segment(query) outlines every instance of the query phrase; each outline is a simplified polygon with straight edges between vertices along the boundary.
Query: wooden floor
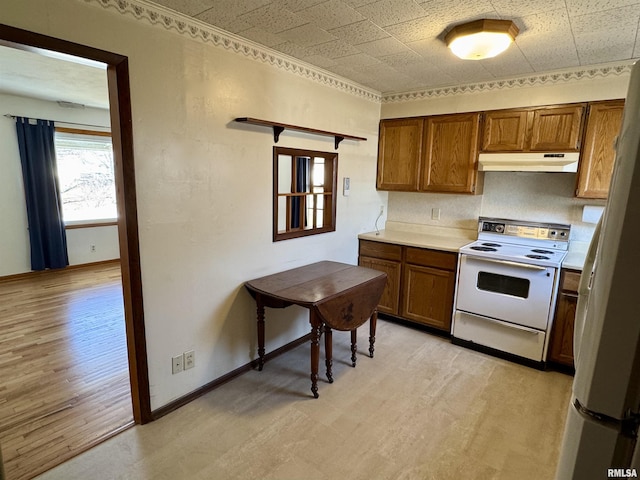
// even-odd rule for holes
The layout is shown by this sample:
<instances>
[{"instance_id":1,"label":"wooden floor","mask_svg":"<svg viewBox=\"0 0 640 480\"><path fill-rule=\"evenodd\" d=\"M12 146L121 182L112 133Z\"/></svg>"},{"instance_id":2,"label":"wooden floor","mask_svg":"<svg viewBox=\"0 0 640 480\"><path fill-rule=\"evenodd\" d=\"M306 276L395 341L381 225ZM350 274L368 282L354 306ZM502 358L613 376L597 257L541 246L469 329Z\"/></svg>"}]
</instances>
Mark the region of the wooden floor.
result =
<instances>
[{"instance_id":1,"label":"wooden floor","mask_svg":"<svg viewBox=\"0 0 640 480\"><path fill-rule=\"evenodd\" d=\"M132 414L123 313L123 302L119 263L114 262L101 265L40 273L0 282L0 443L4 459L7 480L28 479L80 453L116 431L132 423Z\"/></svg>"}]
</instances>

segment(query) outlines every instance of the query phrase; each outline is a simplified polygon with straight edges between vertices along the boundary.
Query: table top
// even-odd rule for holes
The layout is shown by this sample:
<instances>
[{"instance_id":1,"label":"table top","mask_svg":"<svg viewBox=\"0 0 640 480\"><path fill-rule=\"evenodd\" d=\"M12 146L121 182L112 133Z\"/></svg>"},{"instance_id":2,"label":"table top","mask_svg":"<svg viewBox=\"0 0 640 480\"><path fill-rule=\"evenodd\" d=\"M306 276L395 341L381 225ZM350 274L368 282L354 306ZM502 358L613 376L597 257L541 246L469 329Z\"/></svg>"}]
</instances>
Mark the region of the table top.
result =
<instances>
[{"instance_id":1,"label":"table top","mask_svg":"<svg viewBox=\"0 0 640 480\"><path fill-rule=\"evenodd\" d=\"M363 267L329 261L322 261L316 263L296 268L245 282L246 288L253 293L259 293L288 302L303 306L310 307L340 295L351 289L373 281L377 282L386 279L386 273Z\"/></svg>"}]
</instances>

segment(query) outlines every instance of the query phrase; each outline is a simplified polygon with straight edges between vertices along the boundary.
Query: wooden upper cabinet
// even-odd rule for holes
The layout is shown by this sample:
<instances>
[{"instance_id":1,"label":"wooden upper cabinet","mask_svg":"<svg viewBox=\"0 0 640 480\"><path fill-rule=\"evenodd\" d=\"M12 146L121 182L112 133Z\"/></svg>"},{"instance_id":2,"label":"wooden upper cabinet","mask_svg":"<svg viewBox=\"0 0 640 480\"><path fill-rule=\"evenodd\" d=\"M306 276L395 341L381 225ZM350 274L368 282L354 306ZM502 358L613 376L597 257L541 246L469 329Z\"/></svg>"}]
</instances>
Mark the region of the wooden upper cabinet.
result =
<instances>
[{"instance_id":1,"label":"wooden upper cabinet","mask_svg":"<svg viewBox=\"0 0 640 480\"><path fill-rule=\"evenodd\" d=\"M624 104L624 99L604 102L592 103L589 107L586 129L583 144L583 149L581 155L576 196L584 198L607 198L615 159L614 142L621 129Z\"/></svg>"},{"instance_id":2,"label":"wooden upper cabinet","mask_svg":"<svg viewBox=\"0 0 640 480\"><path fill-rule=\"evenodd\" d=\"M480 112L472 113L432 116L425 119L425 129L423 153L423 165L419 190L437 192L475 193L477 173L476 167L478 148Z\"/></svg>"},{"instance_id":3,"label":"wooden upper cabinet","mask_svg":"<svg viewBox=\"0 0 640 480\"><path fill-rule=\"evenodd\" d=\"M564 152L579 151L585 107L584 103L536 108L500 110L485 112L484 116L481 152Z\"/></svg>"},{"instance_id":4,"label":"wooden upper cabinet","mask_svg":"<svg viewBox=\"0 0 640 480\"><path fill-rule=\"evenodd\" d=\"M418 187L418 182L420 163L422 152L423 118L400 119L380 120L377 184L377 188L383 190L417 191Z\"/></svg>"},{"instance_id":5,"label":"wooden upper cabinet","mask_svg":"<svg viewBox=\"0 0 640 480\"><path fill-rule=\"evenodd\" d=\"M527 122L528 112L523 110L506 110L504 111L494 111L486 112L484 119L484 126L482 146L482 151L491 152L497 152L522 151L525 147L527 128Z\"/></svg>"},{"instance_id":6,"label":"wooden upper cabinet","mask_svg":"<svg viewBox=\"0 0 640 480\"><path fill-rule=\"evenodd\" d=\"M580 151L580 146L582 121L585 108L584 104L568 106L550 107L533 110L533 116L530 149L532 151Z\"/></svg>"}]
</instances>

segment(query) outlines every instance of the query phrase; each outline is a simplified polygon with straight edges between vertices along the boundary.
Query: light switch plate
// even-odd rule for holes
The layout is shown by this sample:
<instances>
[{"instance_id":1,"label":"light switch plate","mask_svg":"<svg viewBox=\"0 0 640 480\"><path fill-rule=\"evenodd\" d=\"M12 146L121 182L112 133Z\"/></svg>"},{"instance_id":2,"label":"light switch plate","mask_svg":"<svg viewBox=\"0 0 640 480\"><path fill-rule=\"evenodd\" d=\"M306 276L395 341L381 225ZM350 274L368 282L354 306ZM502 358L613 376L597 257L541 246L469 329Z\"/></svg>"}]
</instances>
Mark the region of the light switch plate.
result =
<instances>
[{"instance_id":1,"label":"light switch plate","mask_svg":"<svg viewBox=\"0 0 640 480\"><path fill-rule=\"evenodd\" d=\"M343 180L343 196L349 196L350 194L350 177L344 177Z\"/></svg>"}]
</instances>

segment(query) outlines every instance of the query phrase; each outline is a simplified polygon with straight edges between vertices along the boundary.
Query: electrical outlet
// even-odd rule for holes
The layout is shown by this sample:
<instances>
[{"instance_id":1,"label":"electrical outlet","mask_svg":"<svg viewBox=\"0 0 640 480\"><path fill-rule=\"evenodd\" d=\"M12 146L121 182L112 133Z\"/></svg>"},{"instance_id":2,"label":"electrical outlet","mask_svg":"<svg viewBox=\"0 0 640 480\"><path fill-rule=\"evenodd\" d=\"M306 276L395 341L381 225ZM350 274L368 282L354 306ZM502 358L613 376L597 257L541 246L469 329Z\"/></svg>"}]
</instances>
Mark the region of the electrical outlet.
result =
<instances>
[{"instance_id":1,"label":"electrical outlet","mask_svg":"<svg viewBox=\"0 0 640 480\"><path fill-rule=\"evenodd\" d=\"M180 355L172 357L172 374L176 374L182 371L183 369L184 361L183 354Z\"/></svg>"},{"instance_id":2,"label":"electrical outlet","mask_svg":"<svg viewBox=\"0 0 640 480\"><path fill-rule=\"evenodd\" d=\"M184 352L184 370L190 369L194 367L195 365L195 351L191 350L193 351Z\"/></svg>"},{"instance_id":3,"label":"electrical outlet","mask_svg":"<svg viewBox=\"0 0 640 480\"><path fill-rule=\"evenodd\" d=\"M380 208L379 215L383 215L384 213L384 205L381 205Z\"/></svg>"},{"instance_id":4,"label":"electrical outlet","mask_svg":"<svg viewBox=\"0 0 640 480\"><path fill-rule=\"evenodd\" d=\"M432 220L440 220L440 215L441 211L440 208L432 208L431 216Z\"/></svg>"},{"instance_id":5,"label":"electrical outlet","mask_svg":"<svg viewBox=\"0 0 640 480\"><path fill-rule=\"evenodd\" d=\"M95 252L96 250L96 246L92 244L91 246L90 244L90 250L91 252Z\"/></svg>"}]
</instances>

